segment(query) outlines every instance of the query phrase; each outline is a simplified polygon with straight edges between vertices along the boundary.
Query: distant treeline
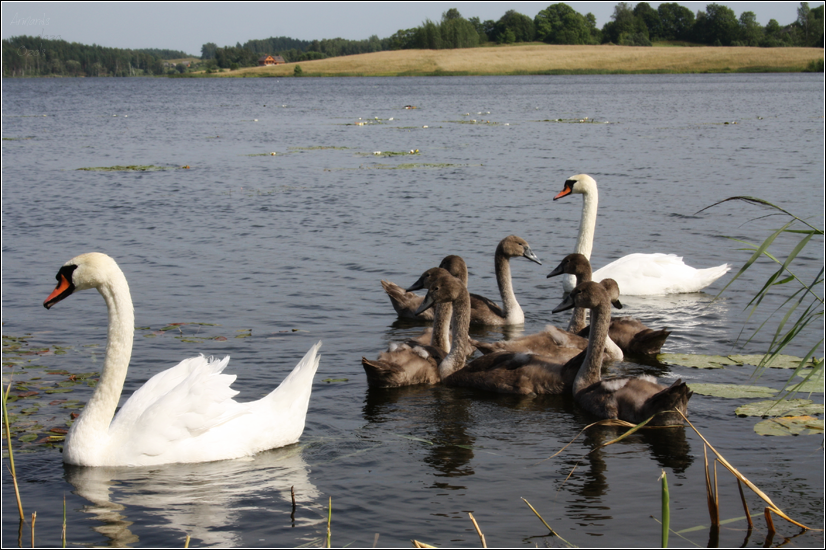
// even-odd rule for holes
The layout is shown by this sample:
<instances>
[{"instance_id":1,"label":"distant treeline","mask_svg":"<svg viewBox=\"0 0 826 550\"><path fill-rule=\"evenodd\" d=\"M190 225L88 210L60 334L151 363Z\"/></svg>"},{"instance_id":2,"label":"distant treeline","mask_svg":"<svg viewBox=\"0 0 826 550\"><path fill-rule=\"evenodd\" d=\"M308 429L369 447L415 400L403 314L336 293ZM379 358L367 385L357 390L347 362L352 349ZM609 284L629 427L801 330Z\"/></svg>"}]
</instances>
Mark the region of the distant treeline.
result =
<instances>
[{"instance_id":1,"label":"distant treeline","mask_svg":"<svg viewBox=\"0 0 826 550\"><path fill-rule=\"evenodd\" d=\"M653 42L686 42L700 45L774 47L790 46L823 48L824 44L824 5L811 9L806 1L799 4L797 20L784 26L772 19L763 27L751 11L742 12L739 19L731 8L713 3L696 13L676 3L662 3L655 10L645 1L633 6L625 1L616 5L610 20L599 30L594 14L582 15L564 3L551 4L532 18L509 9L499 20L482 21L477 17L464 18L456 8L444 12L439 23L426 19L420 26L409 29L401 29L388 38L381 39L375 36L359 41L341 39L305 41L282 37L251 41L231 47L219 48L213 43L203 44L201 58L217 68L253 67L263 54L281 55L287 62L292 62L387 50L469 48L491 43L505 44L540 41L551 44L612 44L638 46L651 46Z\"/></svg>"},{"instance_id":2,"label":"distant treeline","mask_svg":"<svg viewBox=\"0 0 826 550\"><path fill-rule=\"evenodd\" d=\"M191 54L182 51L166 49L150 48L133 49L132 51L149 54L164 60L181 59L192 57Z\"/></svg>"},{"instance_id":3,"label":"distant treeline","mask_svg":"<svg viewBox=\"0 0 826 550\"><path fill-rule=\"evenodd\" d=\"M327 39L309 41L283 37L254 40L233 46L219 47L214 43L203 44L200 57L208 69L256 66L262 55L281 55L287 63L388 50L466 48L492 43L505 44L540 41L551 44L607 44L651 46L653 42L681 42L712 46L807 47L824 47L824 5L811 9L806 1L799 4L797 20L783 26L772 18L765 27L758 23L753 12L745 11L738 18L730 8L712 3L696 13L676 3L662 3L655 9L644 1L634 5L622 1L616 5L610 21L598 29L593 13L582 15L564 3L551 4L532 18L509 9L499 20L481 21L477 16L465 19L455 7L445 12L437 23L427 19L418 27L400 30L383 40L375 35L365 40ZM18 36L2 41L3 76L120 76L159 75L172 71L185 72L186 66L169 67L162 60L187 57L184 52L159 49L126 50L85 45L40 37Z\"/></svg>"},{"instance_id":4,"label":"distant treeline","mask_svg":"<svg viewBox=\"0 0 826 550\"><path fill-rule=\"evenodd\" d=\"M164 62L159 56L148 53L144 50L129 50L68 42L64 40L54 40L36 36L18 36L2 40L2 64L4 77L36 76L136 76L165 74Z\"/></svg>"}]
</instances>

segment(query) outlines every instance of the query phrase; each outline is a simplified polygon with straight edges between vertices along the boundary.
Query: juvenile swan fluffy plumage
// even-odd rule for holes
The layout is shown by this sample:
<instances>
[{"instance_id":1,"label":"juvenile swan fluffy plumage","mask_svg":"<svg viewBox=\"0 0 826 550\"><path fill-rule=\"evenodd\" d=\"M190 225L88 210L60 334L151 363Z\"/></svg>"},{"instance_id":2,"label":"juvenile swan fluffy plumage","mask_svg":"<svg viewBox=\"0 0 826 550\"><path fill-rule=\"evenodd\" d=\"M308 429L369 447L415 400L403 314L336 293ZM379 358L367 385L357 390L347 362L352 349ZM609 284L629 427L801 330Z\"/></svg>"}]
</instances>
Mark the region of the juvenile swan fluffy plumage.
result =
<instances>
[{"instance_id":1,"label":"juvenile swan fluffy plumage","mask_svg":"<svg viewBox=\"0 0 826 550\"><path fill-rule=\"evenodd\" d=\"M682 416L674 410L687 414L687 404L693 392L680 379L667 387L659 384L651 376L629 377L620 377L612 379L601 379L603 347L610 326L610 299L607 292L599 283L585 282L577 286L564 302L552 310L556 313L576 306L590 309L592 323L588 347L581 365L573 381L572 390L575 401L590 413L602 418L616 418L637 424L654 415L649 425L679 425L683 423Z\"/></svg>"},{"instance_id":2,"label":"juvenile swan fluffy plumage","mask_svg":"<svg viewBox=\"0 0 826 550\"><path fill-rule=\"evenodd\" d=\"M221 374L230 359L215 360L201 356L184 360L177 365L152 377L128 399L115 416L131 356L134 331L134 313L130 292L125 276L113 259L102 253L89 253L75 257L64 265L57 274L57 287L43 303L47 309L77 291L96 288L106 301L109 317L107 348L101 377L93 395L67 435L63 455L64 462L82 466L133 466L203 462L236 458L296 442L303 431L314 375L318 367L320 342L313 346L293 370L275 390L257 402L239 403L232 399L238 392L229 388L237 376Z\"/></svg>"},{"instance_id":3,"label":"juvenile swan fluffy plumage","mask_svg":"<svg viewBox=\"0 0 826 550\"><path fill-rule=\"evenodd\" d=\"M619 286L622 295L659 295L697 292L709 285L730 270L728 263L705 269L696 269L685 264L680 256L659 253L649 254L634 253L623 257L593 272L593 280L598 282L606 278L613 278ZM553 201L574 193L583 194L583 208L575 252L581 254L590 259L594 236L598 203L598 195L596 181L585 173L569 177L566 181L563 190L556 195ZM563 283L565 292L570 292L574 286L573 277L566 277Z\"/></svg>"}]
</instances>

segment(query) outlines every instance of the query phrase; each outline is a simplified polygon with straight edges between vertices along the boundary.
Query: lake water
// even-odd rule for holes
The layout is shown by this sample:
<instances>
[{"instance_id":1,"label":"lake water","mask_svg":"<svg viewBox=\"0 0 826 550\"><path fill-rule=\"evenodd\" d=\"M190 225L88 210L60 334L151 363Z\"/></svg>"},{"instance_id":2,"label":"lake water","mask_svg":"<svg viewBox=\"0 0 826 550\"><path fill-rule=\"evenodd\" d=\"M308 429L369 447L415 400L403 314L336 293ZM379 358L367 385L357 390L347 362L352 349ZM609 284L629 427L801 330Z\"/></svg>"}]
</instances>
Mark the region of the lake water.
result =
<instances>
[{"instance_id":1,"label":"lake water","mask_svg":"<svg viewBox=\"0 0 826 550\"><path fill-rule=\"evenodd\" d=\"M399 322L378 281L384 278L406 286L448 254L461 254L469 265L471 290L497 299L492 256L498 241L512 233L525 238L544 265L513 259L515 292L527 316L524 327L475 331L475 337L494 340L568 321L550 312L562 299L561 281L545 277L574 246L582 199L552 200L570 174L589 173L600 183L600 205L593 259L597 267L630 252L674 252L696 268L731 263L734 270L701 294L625 299L623 312L672 331L664 352L706 354L763 353L772 331L749 335L785 298L771 298L748 320L747 303L775 267L763 260L711 302L749 255L732 237L758 243L786 221L756 206L732 202L695 214L718 200L743 194L765 199L822 228L824 224L824 76L820 74L194 80L132 79L3 80L2 219L4 379L39 394L11 403L14 423L38 439L14 444L25 513L37 512L35 545L59 546L64 496L70 546L182 546L187 534L193 546L319 546L326 535L327 506L331 498L333 546L409 546L411 538L442 546L478 546L480 542L467 513L473 513L490 546L560 546L521 499L526 498L562 538L578 546L657 546L660 542L660 474L667 472L673 530L704 526L669 538L672 546L712 545L705 494L702 440L689 428L650 430L587 455L619 431L594 428L550 460L591 421L567 396L521 398L440 387L369 390L360 361L422 328ZM100 369L107 324L105 305L96 292L79 293L48 311L41 307L63 262L88 250L115 257L130 282L138 328L123 400L152 375L198 353L230 356L240 400L257 399L278 384L314 342L324 345L301 443L241 460L147 468L72 468L63 466L59 450L39 442L92 395L85 381L72 386L67 375ZM765 437L752 431L759 418L737 417L733 409L752 400L692 396L689 417L712 444L792 518L815 528L824 524L823 436ZM823 547L823 532L805 532L775 517L778 534L767 538L762 501L746 492L756 529L749 534L742 518L722 527L719 545ZM770 368L755 382L751 366L706 370L656 363L614 365L611 372L647 373L669 379L783 387L790 371ZM3 467L3 546L32 545L28 526L20 534L9 473ZM721 518L744 516L735 479L720 466ZM794 270L809 282L824 265L822 239L806 248ZM186 169L145 172L95 172L76 169L117 165L190 166ZM803 355L823 337L822 320L787 351ZM785 256L797 239L781 236L776 253ZM416 156L380 156L373 153L417 150ZM30 336L17 351L6 338ZM292 515L289 487L295 487L297 507Z\"/></svg>"}]
</instances>

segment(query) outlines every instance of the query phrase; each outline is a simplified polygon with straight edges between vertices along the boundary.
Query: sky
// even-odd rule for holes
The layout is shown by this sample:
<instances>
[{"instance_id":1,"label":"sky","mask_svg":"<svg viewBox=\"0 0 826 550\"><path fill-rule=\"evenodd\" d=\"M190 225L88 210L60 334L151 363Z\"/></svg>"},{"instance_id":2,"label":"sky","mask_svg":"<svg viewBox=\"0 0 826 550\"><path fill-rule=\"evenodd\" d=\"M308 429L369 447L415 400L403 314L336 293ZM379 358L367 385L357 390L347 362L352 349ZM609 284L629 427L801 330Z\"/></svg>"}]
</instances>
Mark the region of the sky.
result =
<instances>
[{"instance_id":1,"label":"sky","mask_svg":"<svg viewBox=\"0 0 826 550\"><path fill-rule=\"evenodd\" d=\"M497 20L510 8L531 18L554 2L445 2L413 3L407 2L323 3L298 2L292 3L232 3L118 2L102 3L2 2L2 38L25 35L126 49L155 48L179 50L199 57L203 43L212 42L220 46L230 46L250 40L281 36L307 40L339 37L354 40L368 39L372 34L384 39L399 30L419 26L425 19L440 20L442 13L455 6L465 18L478 17L482 20ZM732 9L738 17L745 11L752 11L763 26L772 18L783 26L796 20L799 2L718 2ZM599 28L609 21L617 2L565 2L581 14L594 13ZM682 2L676 2L695 12L706 9L707 2ZM808 2L813 9L824 2ZM660 2L648 2L655 10Z\"/></svg>"}]
</instances>

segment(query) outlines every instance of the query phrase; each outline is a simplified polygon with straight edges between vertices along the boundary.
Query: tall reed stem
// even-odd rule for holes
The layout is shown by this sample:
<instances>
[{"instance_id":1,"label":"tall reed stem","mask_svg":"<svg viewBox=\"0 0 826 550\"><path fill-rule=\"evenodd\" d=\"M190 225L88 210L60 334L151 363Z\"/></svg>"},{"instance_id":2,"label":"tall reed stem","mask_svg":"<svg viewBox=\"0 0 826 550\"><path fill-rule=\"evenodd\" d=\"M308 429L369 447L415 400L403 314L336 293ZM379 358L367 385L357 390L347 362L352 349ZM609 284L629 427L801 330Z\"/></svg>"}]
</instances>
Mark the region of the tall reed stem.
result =
<instances>
[{"instance_id":1,"label":"tall reed stem","mask_svg":"<svg viewBox=\"0 0 826 550\"><path fill-rule=\"evenodd\" d=\"M662 548L668 548L668 541L670 522L670 507L669 502L670 498L666 475L664 469L661 476L662 494L662 529L661 542Z\"/></svg>"},{"instance_id":2,"label":"tall reed stem","mask_svg":"<svg viewBox=\"0 0 826 550\"><path fill-rule=\"evenodd\" d=\"M12 478L17 502L20 521L25 523L25 518L17 480L13 454L10 427L8 419L7 400L11 387L12 383L10 380L8 387L5 392L2 392L2 407L9 455L10 471Z\"/></svg>"}]
</instances>

